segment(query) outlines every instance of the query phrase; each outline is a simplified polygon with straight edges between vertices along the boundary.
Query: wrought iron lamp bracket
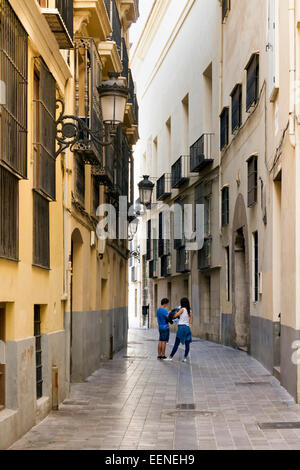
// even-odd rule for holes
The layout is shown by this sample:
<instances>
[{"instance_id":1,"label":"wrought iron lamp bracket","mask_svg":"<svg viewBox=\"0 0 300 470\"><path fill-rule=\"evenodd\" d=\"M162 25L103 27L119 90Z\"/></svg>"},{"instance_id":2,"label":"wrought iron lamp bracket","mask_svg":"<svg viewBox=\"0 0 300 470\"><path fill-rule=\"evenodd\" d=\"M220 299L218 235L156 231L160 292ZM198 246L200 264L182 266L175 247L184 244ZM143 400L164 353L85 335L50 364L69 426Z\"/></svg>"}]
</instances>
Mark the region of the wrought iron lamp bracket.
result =
<instances>
[{"instance_id":1,"label":"wrought iron lamp bracket","mask_svg":"<svg viewBox=\"0 0 300 470\"><path fill-rule=\"evenodd\" d=\"M113 140L109 137L108 140L101 140L106 135L101 131L91 131L83 119L73 115L66 115L64 102L59 99L56 102L56 109L62 108L61 109L60 115L56 122L56 140L58 144L58 149L56 153L56 158L64 151L69 148L74 153L74 147L78 142L82 141L82 135L88 135L93 142L103 147L106 147L112 144Z\"/></svg>"}]
</instances>

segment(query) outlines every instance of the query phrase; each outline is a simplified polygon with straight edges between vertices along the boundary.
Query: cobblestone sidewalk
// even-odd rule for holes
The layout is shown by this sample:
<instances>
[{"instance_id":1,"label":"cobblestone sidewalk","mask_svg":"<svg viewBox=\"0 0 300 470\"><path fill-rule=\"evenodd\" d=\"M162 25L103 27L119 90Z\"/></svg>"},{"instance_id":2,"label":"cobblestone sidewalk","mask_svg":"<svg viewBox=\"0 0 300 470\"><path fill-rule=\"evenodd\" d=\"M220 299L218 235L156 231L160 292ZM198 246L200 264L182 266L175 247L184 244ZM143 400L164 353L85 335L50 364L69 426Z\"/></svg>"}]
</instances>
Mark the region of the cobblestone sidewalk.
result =
<instances>
[{"instance_id":1,"label":"cobblestone sidewalk","mask_svg":"<svg viewBox=\"0 0 300 470\"><path fill-rule=\"evenodd\" d=\"M11 449L144 449L189 450L204 449L300 449L300 429L262 430L257 423L272 422L300 421L300 408L274 377L246 353L196 339L191 346L190 363L182 363L183 349L179 350L173 362L157 361L157 332L152 330L130 330L128 348L117 354L113 361L103 362L99 369L82 384L73 384L71 398L64 403L57 412L53 412L42 422L11 447ZM174 338L173 334L167 351L170 352Z\"/></svg>"}]
</instances>

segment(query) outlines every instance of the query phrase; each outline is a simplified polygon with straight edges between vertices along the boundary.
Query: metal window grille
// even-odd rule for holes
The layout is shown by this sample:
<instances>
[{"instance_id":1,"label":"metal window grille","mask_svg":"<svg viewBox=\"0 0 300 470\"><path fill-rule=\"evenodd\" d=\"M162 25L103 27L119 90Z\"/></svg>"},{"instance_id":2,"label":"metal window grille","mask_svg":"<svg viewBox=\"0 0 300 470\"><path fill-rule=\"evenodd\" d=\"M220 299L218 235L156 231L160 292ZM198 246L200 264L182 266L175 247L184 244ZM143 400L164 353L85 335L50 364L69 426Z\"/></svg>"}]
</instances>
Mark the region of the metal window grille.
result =
<instances>
[{"instance_id":1,"label":"metal window grille","mask_svg":"<svg viewBox=\"0 0 300 470\"><path fill-rule=\"evenodd\" d=\"M51 199L55 201L56 193L56 170L55 147L56 123L56 81L48 69L42 58L35 58L36 71L40 76L35 75L35 95L34 99L35 129L35 135L36 141L34 142L35 156L35 188Z\"/></svg>"},{"instance_id":2,"label":"metal window grille","mask_svg":"<svg viewBox=\"0 0 300 470\"><path fill-rule=\"evenodd\" d=\"M259 94L259 54L255 53L252 56L246 68L247 72L247 85L246 106L246 110L249 111L252 106L256 104Z\"/></svg>"},{"instance_id":3,"label":"metal window grille","mask_svg":"<svg viewBox=\"0 0 300 470\"><path fill-rule=\"evenodd\" d=\"M11 168L22 177L26 178L27 174L27 103L28 81L28 36L21 23L7 0L0 0L0 80L6 84L6 104L0 106L0 158Z\"/></svg>"},{"instance_id":4,"label":"metal window grille","mask_svg":"<svg viewBox=\"0 0 300 470\"><path fill-rule=\"evenodd\" d=\"M147 248L146 259L149 260L151 259L151 240L152 236L151 231L151 221L150 219L147 223Z\"/></svg>"},{"instance_id":5,"label":"metal window grille","mask_svg":"<svg viewBox=\"0 0 300 470\"><path fill-rule=\"evenodd\" d=\"M11 172L0 166L0 256L8 259L17 260L18 256L18 241L19 237L18 230L19 194L18 179Z\"/></svg>"},{"instance_id":6,"label":"metal window grille","mask_svg":"<svg viewBox=\"0 0 300 470\"><path fill-rule=\"evenodd\" d=\"M250 157L250 158L247 163L248 167L248 207L250 207L257 202L257 188L258 184L257 177L257 157L255 156Z\"/></svg>"},{"instance_id":7,"label":"metal window grille","mask_svg":"<svg viewBox=\"0 0 300 470\"><path fill-rule=\"evenodd\" d=\"M207 165L213 163L212 150L212 139L214 134L209 134L205 133L190 147L190 172L199 172L203 170Z\"/></svg>"},{"instance_id":8,"label":"metal window grille","mask_svg":"<svg viewBox=\"0 0 300 470\"><path fill-rule=\"evenodd\" d=\"M74 189L76 198L77 198L84 208L85 202L85 167L84 163L79 155L75 155L74 157L75 169L75 180L74 185L75 185Z\"/></svg>"},{"instance_id":9,"label":"metal window grille","mask_svg":"<svg viewBox=\"0 0 300 470\"><path fill-rule=\"evenodd\" d=\"M242 85L238 84L234 89L231 95L232 101L232 133L234 134L240 127L242 123Z\"/></svg>"},{"instance_id":10,"label":"metal window grille","mask_svg":"<svg viewBox=\"0 0 300 470\"><path fill-rule=\"evenodd\" d=\"M0 409L5 406L5 366L4 364L0 364ZM0 341L5 341L6 337L5 332L5 310L4 308L0 308Z\"/></svg>"},{"instance_id":11,"label":"metal window grille","mask_svg":"<svg viewBox=\"0 0 300 470\"><path fill-rule=\"evenodd\" d=\"M122 38L121 27L121 23L118 10L116 3L116 0L105 0L105 3L107 11L112 27L112 32L111 39L116 42L119 53L121 53L121 42Z\"/></svg>"},{"instance_id":12,"label":"metal window grille","mask_svg":"<svg viewBox=\"0 0 300 470\"><path fill-rule=\"evenodd\" d=\"M122 75L124 77L128 80L129 68L129 61L128 54L127 50L126 41L123 37L122 39L122 64L123 68Z\"/></svg>"},{"instance_id":13,"label":"metal window grille","mask_svg":"<svg viewBox=\"0 0 300 470\"><path fill-rule=\"evenodd\" d=\"M229 139L229 111L227 107L225 107L222 112L220 116L220 132L221 130L220 137L220 149L222 150L228 145Z\"/></svg>"},{"instance_id":14,"label":"metal window grille","mask_svg":"<svg viewBox=\"0 0 300 470\"><path fill-rule=\"evenodd\" d=\"M50 250L49 227L49 201L39 193L33 190L33 205L34 209L33 220L33 263L34 265L49 269L50 267Z\"/></svg>"},{"instance_id":15,"label":"metal window grille","mask_svg":"<svg viewBox=\"0 0 300 470\"><path fill-rule=\"evenodd\" d=\"M157 200L164 200L171 196L171 174L164 174L157 180L156 195Z\"/></svg>"},{"instance_id":16,"label":"metal window grille","mask_svg":"<svg viewBox=\"0 0 300 470\"><path fill-rule=\"evenodd\" d=\"M36 391L37 399L41 398L43 394L43 380L42 361L42 357L41 334L41 318L40 305L34 305L34 332L36 348Z\"/></svg>"},{"instance_id":17,"label":"metal window grille","mask_svg":"<svg viewBox=\"0 0 300 470\"><path fill-rule=\"evenodd\" d=\"M254 232L253 236L254 252L254 301L258 302L259 298L259 279L258 260L258 232Z\"/></svg>"},{"instance_id":18,"label":"metal window grille","mask_svg":"<svg viewBox=\"0 0 300 470\"><path fill-rule=\"evenodd\" d=\"M56 0L56 8L58 9L67 28L71 39L73 39L73 26L74 22L73 19L74 17L73 0Z\"/></svg>"},{"instance_id":19,"label":"metal window grille","mask_svg":"<svg viewBox=\"0 0 300 470\"><path fill-rule=\"evenodd\" d=\"M173 164L171 169L172 173L172 188L178 188L189 181L188 175L189 171L189 156L182 156Z\"/></svg>"},{"instance_id":20,"label":"metal window grille","mask_svg":"<svg viewBox=\"0 0 300 470\"><path fill-rule=\"evenodd\" d=\"M229 187L224 187L222 190L222 226L228 225L229 223Z\"/></svg>"}]
</instances>

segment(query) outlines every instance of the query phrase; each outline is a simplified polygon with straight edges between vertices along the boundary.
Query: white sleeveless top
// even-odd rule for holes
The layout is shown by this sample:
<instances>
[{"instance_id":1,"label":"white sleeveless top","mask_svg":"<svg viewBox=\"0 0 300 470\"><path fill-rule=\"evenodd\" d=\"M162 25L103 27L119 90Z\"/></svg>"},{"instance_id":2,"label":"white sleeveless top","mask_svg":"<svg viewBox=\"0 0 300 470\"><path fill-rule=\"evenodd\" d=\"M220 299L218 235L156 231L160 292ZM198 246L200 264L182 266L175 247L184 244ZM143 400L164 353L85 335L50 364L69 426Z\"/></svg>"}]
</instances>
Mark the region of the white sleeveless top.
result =
<instances>
[{"instance_id":1,"label":"white sleeveless top","mask_svg":"<svg viewBox=\"0 0 300 470\"><path fill-rule=\"evenodd\" d=\"M188 313L186 308L183 308L184 312L182 314L179 318L178 325L183 325L190 326L190 317Z\"/></svg>"}]
</instances>

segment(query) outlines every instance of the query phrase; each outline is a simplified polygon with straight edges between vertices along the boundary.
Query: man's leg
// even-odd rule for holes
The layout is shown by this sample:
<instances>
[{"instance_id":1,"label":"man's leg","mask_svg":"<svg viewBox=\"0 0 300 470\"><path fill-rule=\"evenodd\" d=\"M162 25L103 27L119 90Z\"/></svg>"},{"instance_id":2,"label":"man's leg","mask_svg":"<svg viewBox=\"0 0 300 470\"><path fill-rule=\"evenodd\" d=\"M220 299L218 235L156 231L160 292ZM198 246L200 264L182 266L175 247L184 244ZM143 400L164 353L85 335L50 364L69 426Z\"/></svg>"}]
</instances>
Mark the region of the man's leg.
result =
<instances>
[{"instance_id":1,"label":"man's leg","mask_svg":"<svg viewBox=\"0 0 300 470\"><path fill-rule=\"evenodd\" d=\"M165 357L166 348L166 344L168 343L164 342L162 344L162 351L161 349L162 355L161 353L162 357Z\"/></svg>"},{"instance_id":2,"label":"man's leg","mask_svg":"<svg viewBox=\"0 0 300 470\"><path fill-rule=\"evenodd\" d=\"M180 344L180 341L178 337L176 337L175 343L172 351L170 357L173 358L173 357L176 353Z\"/></svg>"},{"instance_id":3,"label":"man's leg","mask_svg":"<svg viewBox=\"0 0 300 470\"><path fill-rule=\"evenodd\" d=\"M158 346L158 357L161 357L162 355L162 347L163 343L159 341Z\"/></svg>"}]
</instances>

